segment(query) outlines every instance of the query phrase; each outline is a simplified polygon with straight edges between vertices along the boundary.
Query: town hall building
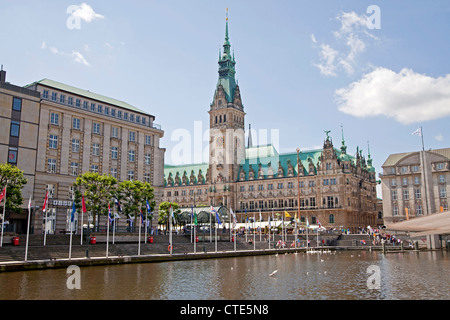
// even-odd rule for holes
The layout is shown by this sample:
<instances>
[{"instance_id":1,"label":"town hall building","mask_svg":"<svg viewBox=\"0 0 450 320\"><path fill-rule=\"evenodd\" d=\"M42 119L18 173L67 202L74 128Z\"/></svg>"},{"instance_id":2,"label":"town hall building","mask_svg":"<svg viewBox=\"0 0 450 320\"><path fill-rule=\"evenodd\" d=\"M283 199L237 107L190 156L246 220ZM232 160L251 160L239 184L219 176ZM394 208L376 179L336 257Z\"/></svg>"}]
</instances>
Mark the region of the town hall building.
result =
<instances>
[{"instance_id":1,"label":"town hall building","mask_svg":"<svg viewBox=\"0 0 450 320\"><path fill-rule=\"evenodd\" d=\"M367 160L358 147L355 156L348 154L343 133L340 147L335 147L328 131L323 142L323 147L315 150L296 150L290 153L280 154L272 144L255 146L245 143L245 113L239 86L235 79L235 58L229 40L227 19L226 26L225 41L219 59L219 76L213 100L208 111L210 116L209 163L164 166L164 188L162 201L177 202L181 208L202 207L211 207L220 208L226 222L230 208L235 213L239 222L243 222L248 217L256 217L256 220L268 221L274 214L278 216L288 213L292 218L296 215L301 223L320 224L327 228L345 228L354 232L361 228L376 225L377 215L376 174L369 151Z\"/></svg>"}]
</instances>

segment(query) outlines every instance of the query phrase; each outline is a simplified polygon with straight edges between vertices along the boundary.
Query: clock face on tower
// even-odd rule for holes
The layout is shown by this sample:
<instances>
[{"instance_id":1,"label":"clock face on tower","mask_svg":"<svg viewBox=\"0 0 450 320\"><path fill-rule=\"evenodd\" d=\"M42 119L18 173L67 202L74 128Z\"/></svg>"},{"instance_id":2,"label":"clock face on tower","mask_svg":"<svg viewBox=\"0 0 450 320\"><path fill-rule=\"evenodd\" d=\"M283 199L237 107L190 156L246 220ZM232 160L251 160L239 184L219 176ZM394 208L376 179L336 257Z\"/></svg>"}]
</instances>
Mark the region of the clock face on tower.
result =
<instances>
[{"instance_id":1,"label":"clock face on tower","mask_svg":"<svg viewBox=\"0 0 450 320\"><path fill-rule=\"evenodd\" d=\"M216 141L216 146L219 147L223 147L224 143L224 138L222 137L218 137Z\"/></svg>"}]
</instances>

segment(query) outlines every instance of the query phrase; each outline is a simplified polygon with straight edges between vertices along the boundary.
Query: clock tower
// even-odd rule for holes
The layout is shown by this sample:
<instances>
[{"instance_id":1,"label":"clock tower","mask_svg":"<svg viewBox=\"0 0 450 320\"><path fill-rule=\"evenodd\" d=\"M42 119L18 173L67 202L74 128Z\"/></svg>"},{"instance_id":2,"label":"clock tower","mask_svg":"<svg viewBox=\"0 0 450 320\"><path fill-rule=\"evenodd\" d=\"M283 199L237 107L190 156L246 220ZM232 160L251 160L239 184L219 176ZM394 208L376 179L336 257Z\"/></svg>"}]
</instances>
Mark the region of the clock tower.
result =
<instances>
[{"instance_id":1,"label":"clock tower","mask_svg":"<svg viewBox=\"0 0 450 320\"><path fill-rule=\"evenodd\" d=\"M235 63L234 52L232 55L228 34L228 17L226 23L225 41L223 45L223 53L219 52L219 68L218 72L219 76L213 100L209 109L210 121L209 162L209 174L211 187L209 194L211 205L224 205L235 210L234 188L233 184L237 179L239 165L245 157L244 126L245 114L241 98L239 87L235 79Z\"/></svg>"}]
</instances>

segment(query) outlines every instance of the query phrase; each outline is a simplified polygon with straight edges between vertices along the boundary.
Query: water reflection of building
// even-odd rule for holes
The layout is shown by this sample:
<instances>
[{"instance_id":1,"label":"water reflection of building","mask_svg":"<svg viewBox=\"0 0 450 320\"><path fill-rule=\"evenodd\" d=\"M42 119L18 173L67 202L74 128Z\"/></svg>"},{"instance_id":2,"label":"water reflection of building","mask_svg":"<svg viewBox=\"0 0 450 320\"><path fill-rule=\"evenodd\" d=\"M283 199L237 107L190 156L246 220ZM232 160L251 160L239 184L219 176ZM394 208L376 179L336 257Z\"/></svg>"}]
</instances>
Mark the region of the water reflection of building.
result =
<instances>
[{"instance_id":1,"label":"water reflection of building","mask_svg":"<svg viewBox=\"0 0 450 320\"><path fill-rule=\"evenodd\" d=\"M259 211L266 222L271 215L287 212L293 218L300 208L300 220L311 224L320 223L326 227L349 228L355 231L360 227L376 226L378 216L376 190L375 172L369 152L367 161L358 147L355 156L348 154L343 134L340 147L335 148L327 130L323 148L280 154L273 145L252 146L252 144L245 145L244 136L245 114L239 86L235 80L235 58L230 49L227 20L225 40L223 51L219 57L219 76L213 100L209 110L210 124L209 163L182 165L165 165L163 201L177 202L182 208L200 205L211 206L225 206L232 209L237 215L239 222L243 222L246 216L259 218Z\"/></svg>"}]
</instances>

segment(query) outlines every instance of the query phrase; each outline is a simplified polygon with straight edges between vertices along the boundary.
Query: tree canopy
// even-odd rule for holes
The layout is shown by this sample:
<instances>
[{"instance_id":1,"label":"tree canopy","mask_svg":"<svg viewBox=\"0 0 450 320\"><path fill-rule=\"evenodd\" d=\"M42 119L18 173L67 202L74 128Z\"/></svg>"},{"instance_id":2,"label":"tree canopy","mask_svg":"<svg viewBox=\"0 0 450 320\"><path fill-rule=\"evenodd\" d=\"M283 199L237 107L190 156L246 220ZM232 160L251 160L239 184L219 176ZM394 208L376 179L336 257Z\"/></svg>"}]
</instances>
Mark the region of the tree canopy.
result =
<instances>
[{"instance_id":1,"label":"tree canopy","mask_svg":"<svg viewBox=\"0 0 450 320\"><path fill-rule=\"evenodd\" d=\"M27 183L27 179L23 175L23 171L16 167L7 163L5 164L0 164L0 191L1 193L7 184L6 197L6 209L12 211L19 213L21 212L21 206L23 202L22 192L23 186ZM3 200L0 204L0 208L4 209L3 208L5 202Z\"/></svg>"}]
</instances>

